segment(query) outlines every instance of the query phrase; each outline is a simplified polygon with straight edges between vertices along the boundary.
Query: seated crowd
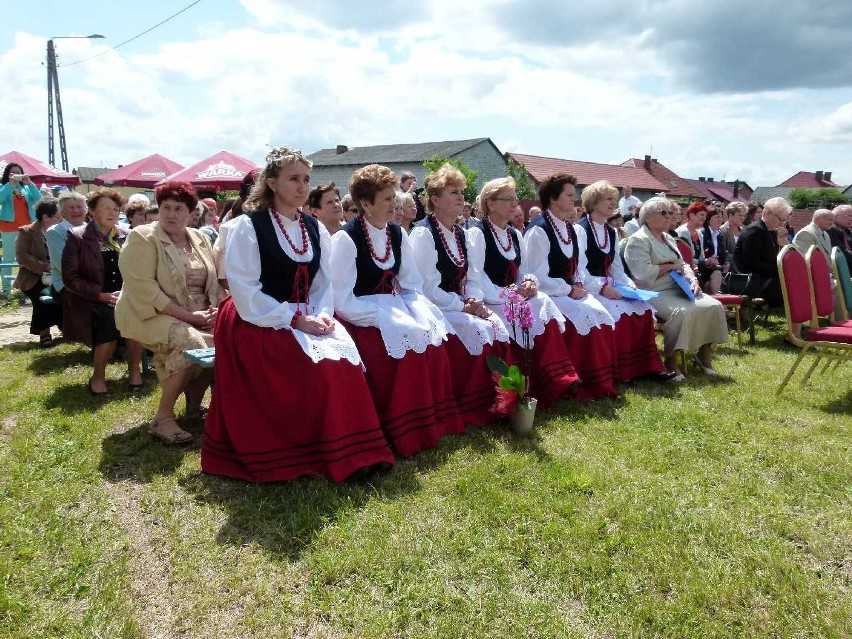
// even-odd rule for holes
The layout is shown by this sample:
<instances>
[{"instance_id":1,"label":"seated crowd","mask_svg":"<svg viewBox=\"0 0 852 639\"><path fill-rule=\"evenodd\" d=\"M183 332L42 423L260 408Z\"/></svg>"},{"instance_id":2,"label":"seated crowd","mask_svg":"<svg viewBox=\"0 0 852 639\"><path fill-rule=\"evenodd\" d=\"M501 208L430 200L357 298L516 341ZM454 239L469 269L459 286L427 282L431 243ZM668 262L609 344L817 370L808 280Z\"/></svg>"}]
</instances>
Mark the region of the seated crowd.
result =
<instances>
[{"instance_id":1,"label":"seated crowd","mask_svg":"<svg viewBox=\"0 0 852 639\"><path fill-rule=\"evenodd\" d=\"M256 482L289 480L304 475L322 475L337 481L392 466L394 460L437 445L441 436L494 421L495 385L487 360L493 354L508 363L529 361L530 393L544 410L560 397L586 400L617 396L616 384L640 378L683 382L679 353L690 350L703 373L714 377L713 346L729 340L725 310L713 297L727 272L752 273L769 303L780 302L776 255L792 208L776 197L755 212L736 202L723 207L696 202L685 208L662 196L629 200L628 224L623 222L617 189L604 180L587 185L578 196L576 177L555 173L539 185L540 205L523 214L512 177L487 181L473 206L464 200L465 175L448 164L428 175L421 189L413 176L373 164L354 171L344 198L334 183L310 187L312 163L296 150L280 146L270 151L263 169L247 174L237 196L224 203L220 218L216 201L200 200L190 183L168 182L155 190L156 204L137 194L129 201L110 187L32 202L31 224L21 229L16 246L20 269L16 285L34 302L31 329L45 347L52 345L51 327L60 326L66 340L83 342L93 349L93 371L87 385L92 395L107 396L106 366L121 343L131 392L142 388L141 355L147 350L162 391L150 433L171 445L194 441L176 420L176 403L185 394L187 417L206 417L201 461L204 472ZM796 246L851 249L852 206L819 213L795 238ZM530 303L529 355L502 302L508 287ZM203 370L184 357L184 351L216 345L215 368ZM656 348L656 322L663 323L663 357ZM202 407L203 396L213 386L209 412Z\"/></svg>"}]
</instances>

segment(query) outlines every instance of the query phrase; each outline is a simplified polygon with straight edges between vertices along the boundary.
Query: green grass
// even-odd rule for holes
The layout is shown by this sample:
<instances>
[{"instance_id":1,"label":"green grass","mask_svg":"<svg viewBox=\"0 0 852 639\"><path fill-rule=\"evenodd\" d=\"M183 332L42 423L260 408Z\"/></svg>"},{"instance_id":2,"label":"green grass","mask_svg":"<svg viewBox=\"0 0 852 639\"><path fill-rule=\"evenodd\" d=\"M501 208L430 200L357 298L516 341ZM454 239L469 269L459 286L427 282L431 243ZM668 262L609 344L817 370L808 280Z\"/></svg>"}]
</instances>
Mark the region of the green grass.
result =
<instances>
[{"instance_id":1,"label":"green grass","mask_svg":"<svg viewBox=\"0 0 852 639\"><path fill-rule=\"evenodd\" d=\"M780 398L773 391L795 355L780 341L781 325L776 321L744 355L731 346L720 349L716 365L729 378L714 382L696 373L682 387L641 384L624 388L624 399L587 403L560 402L550 413L538 416L533 436L516 438L501 424L442 440L441 447L402 462L372 484L335 484L310 478L279 485L250 485L200 474L198 448L180 450L152 441L141 426L154 412L157 396L153 383L140 399L120 391L106 404L89 397L83 385L89 372L86 352L69 345L45 352L28 346L0 350L0 635L7 638L188 636L195 637L852 637L852 395L848 364L801 389L798 375ZM116 390L127 384L118 365L109 369ZM199 434L201 423L184 424Z\"/></svg>"}]
</instances>

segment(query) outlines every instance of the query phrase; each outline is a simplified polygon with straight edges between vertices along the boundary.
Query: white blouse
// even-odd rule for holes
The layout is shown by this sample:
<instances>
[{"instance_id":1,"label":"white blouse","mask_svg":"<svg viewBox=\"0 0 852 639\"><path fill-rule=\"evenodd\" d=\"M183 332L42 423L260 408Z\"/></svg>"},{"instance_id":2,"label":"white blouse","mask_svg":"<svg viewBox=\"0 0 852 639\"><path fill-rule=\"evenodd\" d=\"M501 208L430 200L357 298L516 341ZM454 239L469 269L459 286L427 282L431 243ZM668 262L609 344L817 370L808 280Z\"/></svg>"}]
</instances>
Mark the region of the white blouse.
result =
<instances>
[{"instance_id":1,"label":"white blouse","mask_svg":"<svg viewBox=\"0 0 852 639\"><path fill-rule=\"evenodd\" d=\"M573 287L563 279L550 277L548 257L551 247L549 238L544 229L537 226L531 226L524 232L522 251L522 266L525 272L532 274L537 278L539 290L551 296L569 296ZM568 223L551 214L550 219L563 237L569 238ZM567 246L561 242L557 242L563 254L568 258L573 258L577 249L572 241ZM582 271L578 268L575 278L577 283L583 283Z\"/></svg>"},{"instance_id":2,"label":"white blouse","mask_svg":"<svg viewBox=\"0 0 852 639\"><path fill-rule=\"evenodd\" d=\"M309 303L299 305L289 302L279 302L274 298L262 292L260 280L261 264L257 238L250 215L242 215L234 220L233 226L227 236L225 251L225 271L233 301L241 318L258 326L293 332L304 352L315 362L325 359L338 359L344 357L354 364L360 364L360 357L348 333L336 322L333 334L322 336L313 336L294 329L290 325L298 309L305 314L332 319L333 309L333 288L329 276L331 265L331 239L326 229L319 223L320 247L320 264L309 290ZM309 242L308 251L298 256L284 237L277 223L272 222L279 245L288 257L299 263L307 263L313 259L313 250ZM291 239L299 250L303 247L299 221L278 216Z\"/></svg>"},{"instance_id":3,"label":"white blouse","mask_svg":"<svg viewBox=\"0 0 852 639\"><path fill-rule=\"evenodd\" d=\"M379 328L388 355L400 360L409 351L423 353L429 345L438 346L447 339L448 330L442 314L422 293L422 281L413 259L412 250L407 236L403 232L400 250L401 263L397 277L399 294L384 293L356 296L353 291L357 280L357 248L347 232L337 232L331 239L331 268L333 283L335 312L343 319L357 326ZM386 227L377 229L368 223L366 226L376 254L384 256L387 244ZM378 267L386 270L396 265L392 250L388 262L380 263L373 259Z\"/></svg>"},{"instance_id":4,"label":"white blouse","mask_svg":"<svg viewBox=\"0 0 852 639\"><path fill-rule=\"evenodd\" d=\"M413 256L423 281L423 293L443 311L462 311L464 307L464 299L456 293L446 291L440 288L441 275L437 268L438 255L430 227L414 227L409 237L413 251ZM439 222L438 227L439 231L444 237L452 255L459 259L457 243L452 229L448 229ZM466 287L467 297L477 297L473 293L481 291L474 274L468 264L468 269Z\"/></svg>"},{"instance_id":5,"label":"white blouse","mask_svg":"<svg viewBox=\"0 0 852 639\"><path fill-rule=\"evenodd\" d=\"M574 228L576 233L579 253L578 268L584 285L589 292L599 296L607 277L592 276L588 271L588 260L586 252L589 240L583 227L575 223ZM625 274L618 248L618 233L615 234L616 242L614 256L609 269L610 284L619 284L632 288L636 288L634 283ZM590 219L593 231L597 233L598 238L607 237L605 225L601 224ZM593 237L591 241L596 241Z\"/></svg>"}]
</instances>

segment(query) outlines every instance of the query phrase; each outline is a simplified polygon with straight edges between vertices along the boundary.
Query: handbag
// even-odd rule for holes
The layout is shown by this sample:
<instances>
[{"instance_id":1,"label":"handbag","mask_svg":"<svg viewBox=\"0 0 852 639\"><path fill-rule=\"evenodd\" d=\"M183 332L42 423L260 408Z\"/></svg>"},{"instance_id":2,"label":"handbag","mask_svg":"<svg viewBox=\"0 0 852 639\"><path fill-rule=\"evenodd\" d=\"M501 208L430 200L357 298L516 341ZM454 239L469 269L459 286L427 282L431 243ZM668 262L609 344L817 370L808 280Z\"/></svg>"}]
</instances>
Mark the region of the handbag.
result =
<instances>
[{"instance_id":1,"label":"handbag","mask_svg":"<svg viewBox=\"0 0 852 639\"><path fill-rule=\"evenodd\" d=\"M720 292L724 294L741 295L751 297L755 297L760 295L763 289L764 282L762 277L755 273L748 274L729 272L723 275Z\"/></svg>"}]
</instances>

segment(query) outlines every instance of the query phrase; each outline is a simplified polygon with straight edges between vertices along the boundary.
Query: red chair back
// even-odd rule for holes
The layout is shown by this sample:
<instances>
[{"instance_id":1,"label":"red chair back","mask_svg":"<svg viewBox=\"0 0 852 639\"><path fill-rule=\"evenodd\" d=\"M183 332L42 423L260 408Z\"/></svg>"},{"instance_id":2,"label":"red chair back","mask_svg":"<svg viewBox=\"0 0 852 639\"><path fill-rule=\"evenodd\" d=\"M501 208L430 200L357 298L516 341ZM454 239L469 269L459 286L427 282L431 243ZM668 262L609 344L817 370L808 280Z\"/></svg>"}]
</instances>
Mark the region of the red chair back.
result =
<instances>
[{"instance_id":1,"label":"red chair back","mask_svg":"<svg viewBox=\"0 0 852 639\"><path fill-rule=\"evenodd\" d=\"M694 258L692 247L689 242L680 237L679 236L676 240L677 246L683 260L688 266L693 266Z\"/></svg>"},{"instance_id":2,"label":"red chair back","mask_svg":"<svg viewBox=\"0 0 852 639\"><path fill-rule=\"evenodd\" d=\"M806 261L812 287L817 317L824 317L831 316L834 312L834 305L829 264L823 252L816 246L811 246L806 255Z\"/></svg>"},{"instance_id":3,"label":"red chair back","mask_svg":"<svg viewBox=\"0 0 852 639\"><path fill-rule=\"evenodd\" d=\"M777 257L782 287L782 291L788 313L789 321L793 323L805 323L812 320L813 314L811 294L806 262L804 257L794 245L790 244L784 247Z\"/></svg>"}]
</instances>

